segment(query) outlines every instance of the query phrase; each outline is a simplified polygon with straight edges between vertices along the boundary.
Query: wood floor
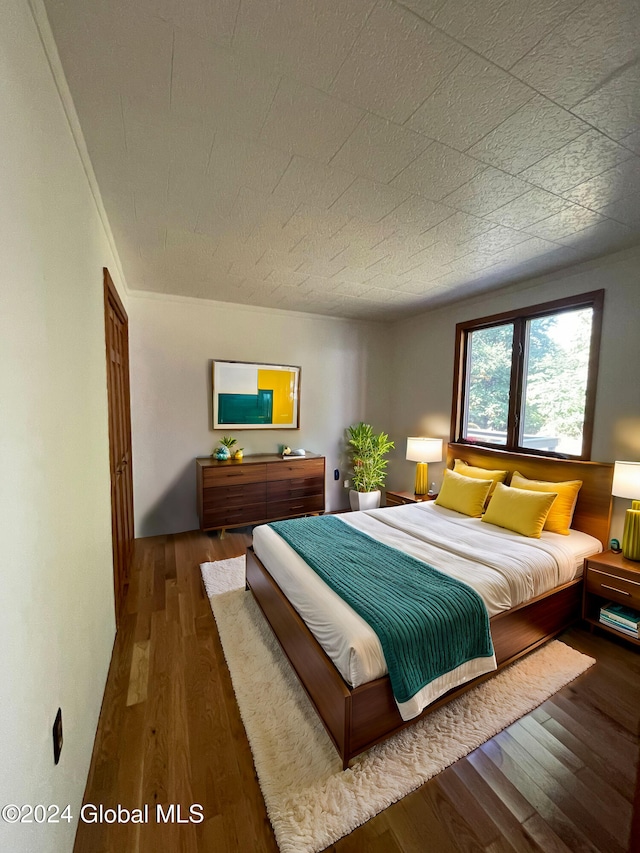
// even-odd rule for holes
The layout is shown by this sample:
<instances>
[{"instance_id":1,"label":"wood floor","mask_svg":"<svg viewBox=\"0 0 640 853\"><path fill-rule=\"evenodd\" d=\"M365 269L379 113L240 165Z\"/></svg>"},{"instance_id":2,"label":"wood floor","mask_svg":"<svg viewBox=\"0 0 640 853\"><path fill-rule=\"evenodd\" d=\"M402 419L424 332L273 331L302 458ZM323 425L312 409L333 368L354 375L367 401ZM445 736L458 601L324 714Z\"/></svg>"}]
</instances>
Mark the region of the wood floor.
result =
<instances>
[{"instance_id":1,"label":"wood floor","mask_svg":"<svg viewBox=\"0 0 640 853\"><path fill-rule=\"evenodd\" d=\"M201 586L199 563L239 555L250 541L248 533L228 533L224 539L196 532L137 540L131 585L113 654L84 802L133 809L149 804L151 815L148 824L80 824L73 853L208 853L277 851L209 604ZM596 665L533 712L328 849L337 853L413 853L457 851L542 851L599 851L619 853L633 849L630 837L638 757L640 706L640 655L626 644L576 628L564 634L563 640L598 659ZM194 802L203 806L205 819L201 824L157 824L154 804L180 804L183 820ZM640 849L639 832L634 833L634 851Z\"/></svg>"}]
</instances>

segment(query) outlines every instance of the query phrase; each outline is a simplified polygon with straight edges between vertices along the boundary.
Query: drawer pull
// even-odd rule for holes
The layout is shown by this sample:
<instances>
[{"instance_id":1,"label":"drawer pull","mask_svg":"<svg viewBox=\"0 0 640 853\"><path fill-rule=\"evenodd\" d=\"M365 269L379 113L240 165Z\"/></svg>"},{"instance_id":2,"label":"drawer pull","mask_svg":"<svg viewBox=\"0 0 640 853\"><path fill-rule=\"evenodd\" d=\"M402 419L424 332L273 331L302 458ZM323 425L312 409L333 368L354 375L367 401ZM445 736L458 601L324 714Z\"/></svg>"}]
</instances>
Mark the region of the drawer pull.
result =
<instances>
[{"instance_id":1,"label":"drawer pull","mask_svg":"<svg viewBox=\"0 0 640 853\"><path fill-rule=\"evenodd\" d=\"M296 505L291 505L290 509L294 510L295 509L304 508L304 504L298 504Z\"/></svg>"},{"instance_id":2,"label":"drawer pull","mask_svg":"<svg viewBox=\"0 0 640 853\"><path fill-rule=\"evenodd\" d=\"M618 589L618 588L604 584L601 584L601 588L611 590L619 594L623 594L631 597L631 593L627 591Z\"/></svg>"}]
</instances>

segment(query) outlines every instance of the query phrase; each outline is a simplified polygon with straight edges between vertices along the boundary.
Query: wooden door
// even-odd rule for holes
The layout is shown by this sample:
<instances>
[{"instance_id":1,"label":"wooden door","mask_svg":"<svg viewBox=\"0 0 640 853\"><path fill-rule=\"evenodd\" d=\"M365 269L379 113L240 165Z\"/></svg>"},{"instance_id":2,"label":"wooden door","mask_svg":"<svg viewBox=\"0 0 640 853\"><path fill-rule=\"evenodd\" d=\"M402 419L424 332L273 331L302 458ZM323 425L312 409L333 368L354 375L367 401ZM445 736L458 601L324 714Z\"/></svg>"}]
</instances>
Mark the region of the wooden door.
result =
<instances>
[{"instance_id":1,"label":"wooden door","mask_svg":"<svg viewBox=\"0 0 640 853\"><path fill-rule=\"evenodd\" d=\"M128 583L134 538L132 467L128 336L128 318L108 271L104 267L104 288L106 339L111 491L113 561L116 620L118 625Z\"/></svg>"}]
</instances>

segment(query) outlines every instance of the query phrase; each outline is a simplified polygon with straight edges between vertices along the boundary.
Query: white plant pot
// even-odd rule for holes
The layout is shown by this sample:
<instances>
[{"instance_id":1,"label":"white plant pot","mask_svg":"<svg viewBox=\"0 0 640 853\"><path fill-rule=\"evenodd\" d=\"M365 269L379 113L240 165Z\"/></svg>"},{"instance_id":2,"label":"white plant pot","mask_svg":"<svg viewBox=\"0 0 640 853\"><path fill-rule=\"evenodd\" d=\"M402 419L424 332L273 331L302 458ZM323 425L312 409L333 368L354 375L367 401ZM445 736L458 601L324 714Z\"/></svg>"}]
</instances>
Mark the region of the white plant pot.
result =
<instances>
[{"instance_id":1,"label":"white plant pot","mask_svg":"<svg viewBox=\"0 0 640 853\"><path fill-rule=\"evenodd\" d=\"M381 496L380 489L372 492L362 493L354 490L350 490L349 495L351 509L354 511L360 511L378 508L380 506Z\"/></svg>"}]
</instances>

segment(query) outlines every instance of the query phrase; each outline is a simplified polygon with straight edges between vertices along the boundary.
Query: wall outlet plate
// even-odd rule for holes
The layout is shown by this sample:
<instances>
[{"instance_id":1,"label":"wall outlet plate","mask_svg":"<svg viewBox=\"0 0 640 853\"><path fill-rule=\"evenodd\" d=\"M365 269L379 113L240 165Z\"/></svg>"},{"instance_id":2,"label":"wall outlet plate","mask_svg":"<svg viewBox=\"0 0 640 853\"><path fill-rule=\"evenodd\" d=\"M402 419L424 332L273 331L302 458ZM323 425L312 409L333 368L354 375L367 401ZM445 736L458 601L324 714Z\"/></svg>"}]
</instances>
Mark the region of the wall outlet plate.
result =
<instances>
[{"instance_id":1,"label":"wall outlet plate","mask_svg":"<svg viewBox=\"0 0 640 853\"><path fill-rule=\"evenodd\" d=\"M54 763L56 766L59 762L63 742L62 715L61 708L58 708L52 731L53 737Z\"/></svg>"}]
</instances>

